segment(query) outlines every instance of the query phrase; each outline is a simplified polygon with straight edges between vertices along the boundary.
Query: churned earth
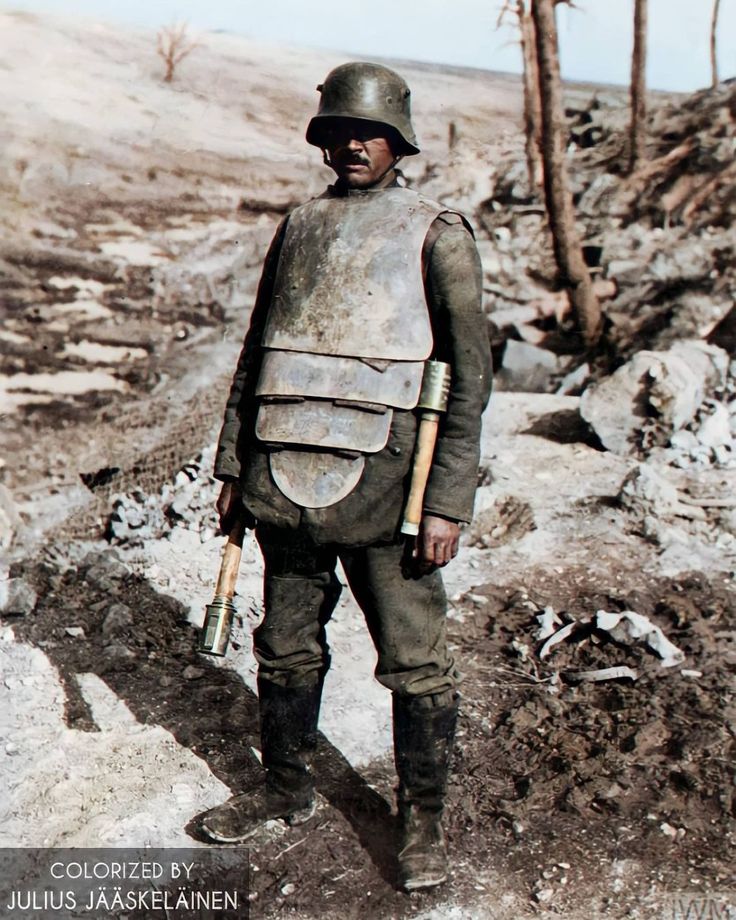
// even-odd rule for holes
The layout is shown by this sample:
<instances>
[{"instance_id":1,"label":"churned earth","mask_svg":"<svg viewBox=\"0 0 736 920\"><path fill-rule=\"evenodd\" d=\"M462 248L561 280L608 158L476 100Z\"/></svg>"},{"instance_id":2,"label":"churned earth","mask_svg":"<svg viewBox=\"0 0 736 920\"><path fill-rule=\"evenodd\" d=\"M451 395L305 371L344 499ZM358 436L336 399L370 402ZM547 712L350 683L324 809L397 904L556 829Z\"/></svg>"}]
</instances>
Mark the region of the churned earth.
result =
<instances>
[{"instance_id":1,"label":"churned earth","mask_svg":"<svg viewBox=\"0 0 736 920\"><path fill-rule=\"evenodd\" d=\"M206 35L169 88L162 83L153 35L79 21L1 14L4 57L14 79L0 91L8 141L3 147L0 409L2 413L0 624L0 842L2 846L200 846L196 816L259 777L257 710L250 634L261 613L260 560L251 535L245 542L232 647L223 661L196 653L197 630L212 592L222 546L213 511L212 445L266 246L281 213L325 184L327 173L300 141L314 86L338 59L325 53L265 48L232 36ZM460 555L447 569L450 639L464 675L463 704L446 820L454 871L445 887L412 897L397 893L389 696L372 678L375 656L354 603L345 591L329 630L334 665L327 679L316 768L319 808L309 823L290 831L276 822L252 840L251 917L419 917L434 920L677 916L686 904L734 906L734 541L727 525L734 470L721 462L674 472L659 461L687 504L664 504L656 490L634 502L621 487L652 457L607 449L581 415L581 385L560 384L570 364L530 393L505 380L486 411L475 522L464 531ZM512 271L515 257L487 210L509 177L495 174L495 162L519 156L520 84L502 75L406 66L427 153L406 169L415 184L477 215L489 303L499 300L498 271ZM494 340L560 332L549 310L535 315L526 298L520 336L494 326ZM626 349L596 356L590 379L603 377L636 350L637 330L627 328ZM606 628L598 612L639 614L646 629ZM726 404L723 380L703 396ZM592 91L578 86L569 97L578 106ZM627 668L599 681L580 675ZM539 220L514 204L519 221Z\"/></svg>"}]
</instances>

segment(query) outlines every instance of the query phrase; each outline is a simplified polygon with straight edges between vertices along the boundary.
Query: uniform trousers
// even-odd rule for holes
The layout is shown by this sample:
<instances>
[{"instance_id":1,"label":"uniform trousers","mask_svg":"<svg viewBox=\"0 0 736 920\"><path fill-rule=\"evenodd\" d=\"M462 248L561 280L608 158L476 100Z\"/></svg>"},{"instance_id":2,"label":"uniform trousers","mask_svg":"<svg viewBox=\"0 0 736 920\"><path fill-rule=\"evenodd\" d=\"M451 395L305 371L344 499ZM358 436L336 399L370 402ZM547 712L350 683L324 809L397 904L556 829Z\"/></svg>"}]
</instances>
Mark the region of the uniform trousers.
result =
<instances>
[{"instance_id":1,"label":"uniform trousers","mask_svg":"<svg viewBox=\"0 0 736 920\"><path fill-rule=\"evenodd\" d=\"M331 663L325 628L338 602L342 587L334 571L339 558L350 588L361 609L377 653L376 679L396 695L420 699L428 708L449 705L455 698L459 676L446 642L446 595L439 570L421 573L411 559L403 540L359 547L315 543L304 530L282 528L260 523L255 532L264 557L264 618L254 633L254 651L259 667L259 680L290 688L320 686Z\"/></svg>"}]
</instances>

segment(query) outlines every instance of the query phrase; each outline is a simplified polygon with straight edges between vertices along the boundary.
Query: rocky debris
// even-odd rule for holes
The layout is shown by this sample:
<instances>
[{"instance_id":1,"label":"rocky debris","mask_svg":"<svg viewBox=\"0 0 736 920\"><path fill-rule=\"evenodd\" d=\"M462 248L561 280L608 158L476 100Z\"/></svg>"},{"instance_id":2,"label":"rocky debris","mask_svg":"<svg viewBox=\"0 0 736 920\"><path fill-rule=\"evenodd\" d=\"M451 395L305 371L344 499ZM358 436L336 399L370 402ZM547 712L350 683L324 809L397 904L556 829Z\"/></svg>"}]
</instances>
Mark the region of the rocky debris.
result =
<instances>
[{"instance_id":1,"label":"rocky debris","mask_svg":"<svg viewBox=\"0 0 736 920\"><path fill-rule=\"evenodd\" d=\"M707 395L716 385L723 386L728 372L728 357L725 352L699 341L675 343L667 352L641 351L611 375L588 387L581 397L580 411L606 448L622 455L643 455L650 447L668 443L672 436L694 420Z\"/></svg>"},{"instance_id":2,"label":"rocky debris","mask_svg":"<svg viewBox=\"0 0 736 920\"><path fill-rule=\"evenodd\" d=\"M703 336L730 311L736 289L736 271L732 226L736 211L733 148L733 112L736 108L736 84L729 82L672 104L662 103L651 111L648 158L633 176L626 175L628 107L622 98L597 96L587 107L571 109L571 176L587 261L597 284L606 281L611 287L598 293L605 298L604 311L612 324L607 337L627 357L642 348L663 349L679 338ZM476 220L489 240L480 242L486 272L484 286L495 352L510 334L542 346L553 327L550 315L564 328L565 296L559 289L543 207L529 196L523 170L522 138L496 159L492 195L477 204ZM523 324L542 334L535 339L520 333L518 308L524 308ZM536 316L528 309L533 303L552 303L561 296L557 309L541 308Z\"/></svg>"},{"instance_id":3,"label":"rocky debris","mask_svg":"<svg viewBox=\"0 0 736 920\"><path fill-rule=\"evenodd\" d=\"M452 635L466 652L483 663L483 671L467 679L458 742L459 765L449 823L459 834L481 828L494 818L507 828L509 841L529 834L538 821L554 828L555 851L562 857L566 817L591 823L612 818L621 823L632 822L645 851L664 822L701 840L717 827L728 834L733 810L732 791L721 796L719 782L707 777L718 756L730 784L734 764L725 752L733 744L729 724L734 695L725 689L732 669L733 643L722 627L734 614L732 593L697 575L675 581L658 579L645 587L608 593L580 572L558 582L542 570L539 581L527 583L528 593L492 584L475 587L473 593L487 595L490 606L469 610ZM638 679L551 681L549 672L568 675L605 670L623 662ZM555 645L546 659L538 658L545 627L554 632L569 623L571 636ZM483 693L495 696L494 714L483 724ZM539 866L541 878L535 889L558 888Z\"/></svg>"},{"instance_id":4,"label":"rocky debris","mask_svg":"<svg viewBox=\"0 0 736 920\"><path fill-rule=\"evenodd\" d=\"M704 511L701 507L685 503L684 496L673 483L648 463L640 463L628 475L622 483L619 498L622 505L643 523L647 530L649 523L656 528L663 519L679 517L695 520L705 520L706 516Z\"/></svg>"},{"instance_id":5,"label":"rocky debris","mask_svg":"<svg viewBox=\"0 0 736 920\"><path fill-rule=\"evenodd\" d=\"M206 674L206 671L193 665L189 665L182 671L182 677L186 680L190 681L194 680L198 680Z\"/></svg>"},{"instance_id":6,"label":"rocky debris","mask_svg":"<svg viewBox=\"0 0 736 920\"><path fill-rule=\"evenodd\" d=\"M108 521L106 535L112 543L126 543L132 545L140 545L146 540L162 534L166 528L166 520L160 502L160 497L149 495L140 490L135 490L116 498L113 503L113 509Z\"/></svg>"},{"instance_id":7,"label":"rocky debris","mask_svg":"<svg viewBox=\"0 0 736 920\"><path fill-rule=\"evenodd\" d=\"M536 346L527 342L507 339L500 370L496 373L494 381L500 389L528 392L548 392L552 378L560 375L569 363L569 359L562 359L548 350Z\"/></svg>"},{"instance_id":8,"label":"rocky debris","mask_svg":"<svg viewBox=\"0 0 736 920\"><path fill-rule=\"evenodd\" d=\"M469 545L484 548L497 547L521 538L535 527L532 510L529 504L514 496L507 496L498 495L491 506L476 513L469 529L468 539Z\"/></svg>"},{"instance_id":9,"label":"rocky debris","mask_svg":"<svg viewBox=\"0 0 736 920\"><path fill-rule=\"evenodd\" d=\"M704 545L714 545L721 551L732 553L736 550L735 530L736 511L736 471L715 469L685 475L672 467L640 463L625 477L618 495L619 504L628 513L633 533L665 548L676 543L686 545L693 539Z\"/></svg>"},{"instance_id":10,"label":"rocky debris","mask_svg":"<svg viewBox=\"0 0 736 920\"><path fill-rule=\"evenodd\" d=\"M137 656L135 651L124 644L119 642L113 642L106 645L103 649L103 655L110 666L116 668L134 667L134 663Z\"/></svg>"},{"instance_id":11,"label":"rocky debris","mask_svg":"<svg viewBox=\"0 0 736 920\"><path fill-rule=\"evenodd\" d=\"M22 578L11 578L5 581L0 581L0 611L4 616L22 617L34 612L38 599L38 594L30 584Z\"/></svg>"},{"instance_id":12,"label":"rocky debris","mask_svg":"<svg viewBox=\"0 0 736 920\"><path fill-rule=\"evenodd\" d=\"M545 639L537 654L540 660L547 658L553 648L564 641L583 641L589 638L601 638L602 634L608 634L619 647L640 640L661 659L661 667L670 668L682 664L686 656L664 634L661 627L642 614L629 610L614 613L602 610L597 611L594 616L586 615L579 619L572 619L558 630L548 634L550 609L548 606L542 616L537 618L540 623L540 640L543 635ZM618 664L592 670L565 672L565 679L595 681L625 678L637 679L638 675L635 670L624 665Z\"/></svg>"},{"instance_id":13,"label":"rocky debris","mask_svg":"<svg viewBox=\"0 0 736 920\"><path fill-rule=\"evenodd\" d=\"M152 494L136 489L114 498L112 511L107 522L106 533L111 543L140 545L147 540L164 536L174 528L181 527L197 532L202 543L212 538L218 533L218 519L214 506L220 486L209 473L213 466L214 448L213 444L194 460L186 464L175 476L173 482L165 483L158 494Z\"/></svg>"},{"instance_id":14,"label":"rocky debris","mask_svg":"<svg viewBox=\"0 0 736 920\"><path fill-rule=\"evenodd\" d=\"M94 587L112 594L118 590L122 581L131 574L131 569L119 557L115 549L110 549L104 552L93 552L86 555L81 562L81 566L85 567L85 581Z\"/></svg>"},{"instance_id":15,"label":"rocky debris","mask_svg":"<svg viewBox=\"0 0 736 920\"><path fill-rule=\"evenodd\" d=\"M115 603L109 607L102 622L101 629L103 636L108 638L120 635L126 633L133 626L134 620L132 609L123 603Z\"/></svg>"},{"instance_id":16,"label":"rocky debris","mask_svg":"<svg viewBox=\"0 0 736 920\"><path fill-rule=\"evenodd\" d=\"M681 430L677 431L670 437L667 449L658 452L657 457L661 461L683 469L701 470L711 468L736 469L736 362L732 361L724 385L714 391L701 403L693 420Z\"/></svg>"},{"instance_id":17,"label":"rocky debris","mask_svg":"<svg viewBox=\"0 0 736 920\"><path fill-rule=\"evenodd\" d=\"M82 639L87 638L83 627L75 626L65 627L65 633L70 637L78 639Z\"/></svg>"}]
</instances>

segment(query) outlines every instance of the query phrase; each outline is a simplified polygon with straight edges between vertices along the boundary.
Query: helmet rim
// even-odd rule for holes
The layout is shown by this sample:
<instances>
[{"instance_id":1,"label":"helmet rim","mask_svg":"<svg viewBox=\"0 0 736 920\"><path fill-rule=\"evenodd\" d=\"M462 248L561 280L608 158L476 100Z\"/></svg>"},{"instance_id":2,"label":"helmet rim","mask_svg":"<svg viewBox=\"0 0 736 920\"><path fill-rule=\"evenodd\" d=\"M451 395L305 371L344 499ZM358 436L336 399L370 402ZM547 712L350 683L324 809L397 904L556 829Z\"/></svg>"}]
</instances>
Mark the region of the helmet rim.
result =
<instances>
[{"instance_id":1,"label":"helmet rim","mask_svg":"<svg viewBox=\"0 0 736 920\"><path fill-rule=\"evenodd\" d=\"M332 113L313 116L308 125L306 135L307 142L312 145L323 149L327 146L324 142L324 130L328 129L333 123L341 121L350 121L376 125L382 128L391 142L392 148L397 155L406 156L420 153L419 147L409 142L397 127L385 121L355 115L345 112Z\"/></svg>"}]
</instances>

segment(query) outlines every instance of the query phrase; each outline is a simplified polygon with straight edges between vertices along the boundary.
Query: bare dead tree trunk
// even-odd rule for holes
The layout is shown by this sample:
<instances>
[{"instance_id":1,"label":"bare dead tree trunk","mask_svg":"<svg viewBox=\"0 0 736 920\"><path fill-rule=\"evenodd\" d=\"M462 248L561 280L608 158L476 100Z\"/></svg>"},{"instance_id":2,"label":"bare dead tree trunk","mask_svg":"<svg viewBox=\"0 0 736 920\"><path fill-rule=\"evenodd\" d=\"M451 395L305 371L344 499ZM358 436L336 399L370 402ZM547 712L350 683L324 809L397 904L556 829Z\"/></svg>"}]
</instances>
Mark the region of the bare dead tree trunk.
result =
<instances>
[{"instance_id":1,"label":"bare dead tree trunk","mask_svg":"<svg viewBox=\"0 0 736 920\"><path fill-rule=\"evenodd\" d=\"M715 89L719 81L717 58L717 29L719 13L720 0L714 0L712 11L710 38L710 54L712 78L712 85Z\"/></svg>"},{"instance_id":2,"label":"bare dead tree trunk","mask_svg":"<svg viewBox=\"0 0 736 920\"><path fill-rule=\"evenodd\" d=\"M175 23L158 31L157 38L157 52L164 61L166 68L164 81L168 83L172 82L177 65L198 46L198 42L189 39L187 32L187 23L177 24Z\"/></svg>"},{"instance_id":3,"label":"bare dead tree trunk","mask_svg":"<svg viewBox=\"0 0 736 920\"><path fill-rule=\"evenodd\" d=\"M546 207L553 240L554 253L561 282L567 291L572 311L586 345L593 346L601 335L601 311L583 255L575 223L575 216L565 162L565 130L555 14L555 0L532 0L531 10L534 24L541 107L542 142L541 148L544 170L544 186Z\"/></svg>"},{"instance_id":4,"label":"bare dead tree trunk","mask_svg":"<svg viewBox=\"0 0 736 920\"><path fill-rule=\"evenodd\" d=\"M516 10L519 22L523 60L524 111L525 143L529 189L532 196L542 187L543 175L541 156L541 104L539 94L539 79L535 47L534 22L524 0L518 0Z\"/></svg>"},{"instance_id":5,"label":"bare dead tree trunk","mask_svg":"<svg viewBox=\"0 0 736 920\"><path fill-rule=\"evenodd\" d=\"M646 44L647 22L647 0L634 0L634 38L632 58L630 95L631 106L629 171L633 171L644 158L645 152L646 88Z\"/></svg>"}]
</instances>

